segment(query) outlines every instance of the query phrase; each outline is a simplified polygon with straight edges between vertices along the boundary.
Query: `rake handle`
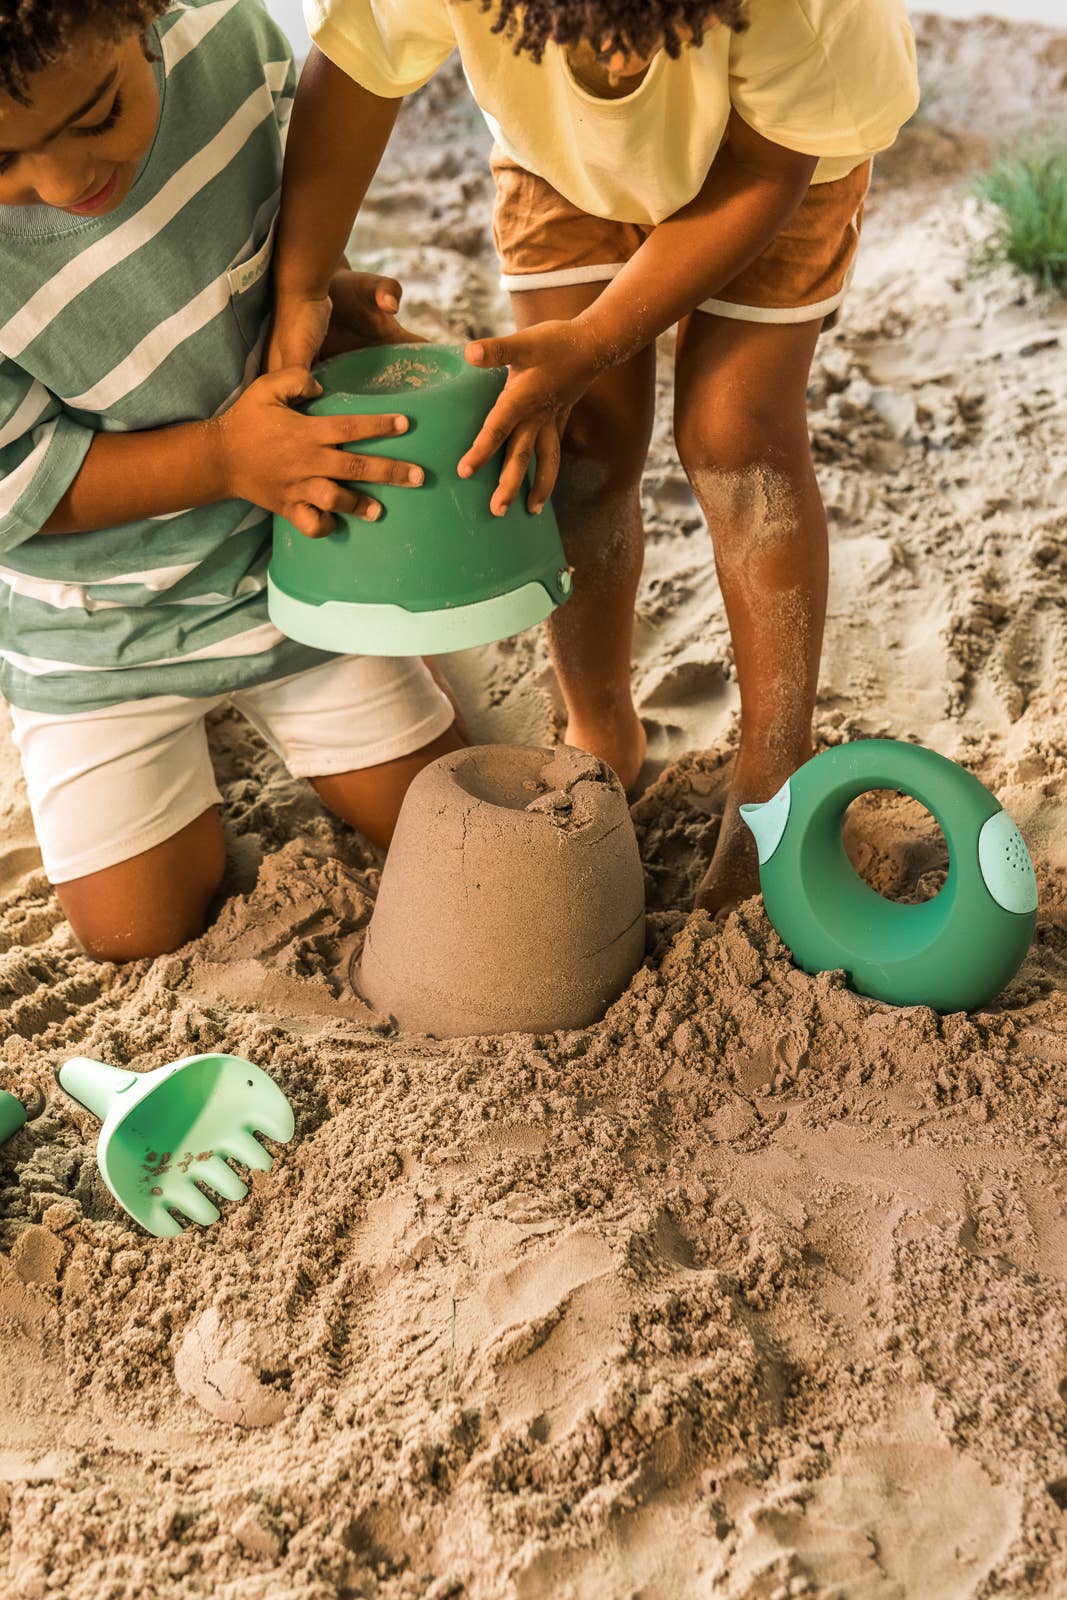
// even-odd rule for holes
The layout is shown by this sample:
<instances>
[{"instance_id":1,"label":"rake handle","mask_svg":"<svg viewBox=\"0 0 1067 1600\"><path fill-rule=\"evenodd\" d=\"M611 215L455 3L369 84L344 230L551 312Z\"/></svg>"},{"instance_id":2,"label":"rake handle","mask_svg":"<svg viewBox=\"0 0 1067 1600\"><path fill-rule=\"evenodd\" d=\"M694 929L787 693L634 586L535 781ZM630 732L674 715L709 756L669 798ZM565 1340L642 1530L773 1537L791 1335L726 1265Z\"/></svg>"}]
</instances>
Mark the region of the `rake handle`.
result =
<instances>
[{"instance_id":1,"label":"rake handle","mask_svg":"<svg viewBox=\"0 0 1067 1600\"><path fill-rule=\"evenodd\" d=\"M140 1075L87 1058L77 1057L66 1062L61 1068L58 1075L60 1085L69 1095L103 1121L119 1096L138 1082Z\"/></svg>"}]
</instances>

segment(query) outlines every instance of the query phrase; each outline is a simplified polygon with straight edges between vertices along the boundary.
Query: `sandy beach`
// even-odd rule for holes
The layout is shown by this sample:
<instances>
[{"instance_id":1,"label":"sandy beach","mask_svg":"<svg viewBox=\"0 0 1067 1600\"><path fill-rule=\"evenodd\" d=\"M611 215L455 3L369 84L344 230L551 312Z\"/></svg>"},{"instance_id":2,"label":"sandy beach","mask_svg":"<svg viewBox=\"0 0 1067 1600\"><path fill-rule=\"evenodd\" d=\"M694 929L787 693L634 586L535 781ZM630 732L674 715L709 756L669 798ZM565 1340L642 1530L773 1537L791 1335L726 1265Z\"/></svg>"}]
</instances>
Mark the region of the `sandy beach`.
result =
<instances>
[{"instance_id":1,"label":"sandy beach","mask_svg":"<svg viewBox=\"0 0 1067 1600\"><path fill-rule=\"evenodd\" d=\"M93 964L79 949L41 872L13 747L0 747L0 1082L43 1110L0 1154L0 1597L33 1600L708 1600L1058 1600L1067 1588L1067 307L1004 266L973 270L993 223L974 195L974 174L998 142L1062 113L1067 34L1008 22L919 19L927 105L879 165L857 277L841 324L821 342L812 381L811 432L831 525L831 601L817 722L820 747L870 735L915 739L959 760L991 787L1025 832L1042 891L1037 936L1023 969L994 1006L969 1016L887 1007L795 969L756 897L721 925L689 907L716 838L737 732L736 678L706 530L670 443L671 338L662 341L634 673L651 752L633 813L645 871L649 921L646 963L602 1022L583 1031L441 1041L389 1034L366 1012L347 979L375 902L381 858L327 814L235 713L216 718L212 738L231 851L223 905L211 930L175 955L124 968ZM96 1121L59 1093L53 1072L76 1053L144 1070L200 1050L235 1052L269 1070L294 1105L297 1137L216 1227L157 1242L123 1217L96 1172ZM510 325L490 248L487 137L452 67L408 106L355 237L360 261L405 283L405 319L427 337L457 340ZM551 745L562 710L537 632L443 662L477 739ZM854 860L879 889L912 898L936 892L946 865L940 832L918 805L886 794L865 804L850 833Z\"/></svg>"}]
</instances>

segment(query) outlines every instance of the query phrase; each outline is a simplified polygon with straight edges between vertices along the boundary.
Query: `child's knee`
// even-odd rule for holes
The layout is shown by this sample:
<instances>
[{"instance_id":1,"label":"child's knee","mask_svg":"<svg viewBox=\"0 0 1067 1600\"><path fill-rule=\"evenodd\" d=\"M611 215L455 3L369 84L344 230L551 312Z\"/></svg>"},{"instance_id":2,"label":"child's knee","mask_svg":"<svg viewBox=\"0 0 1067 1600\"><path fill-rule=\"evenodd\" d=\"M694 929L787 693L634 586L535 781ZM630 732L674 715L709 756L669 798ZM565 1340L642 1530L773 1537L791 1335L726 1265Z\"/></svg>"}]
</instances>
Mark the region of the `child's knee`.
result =
<instances>
[{"instance_id":1,"label":"child's knee","mask_svg":"<svg viewBox=\"0 0 1067 1600\"><path fill-rule=\"evenodd\" d=\"M58 885L56 891L66 917L83 948L94 959L118 963L166 955L201 935L207 926L209 907L221 884L225 865L225 840L217 812L212 808L175 836L152 849L102 871Z\"/></svg>"},{"instance_id":2,"label":"child's knee","mask_svg":"<svg viewBox=\"0 0 1067 1600\"><path fill-rule=\"evenodd\" d=\"M736 459L703 455L682 460L685 469L717 542L729 533L732 546L745 534L769 554L775 547L789 543L803 531L803 496L796 475L764 456Z\"/></svg>"},{"instance_id":3,"label":"child's knee","mask_svg":"<svg viewBox=\"0 0 1067 1600\"><path fill-rule=\"evenodd\" d=\"M74 897L63 893L64 886L57 891L66 916L76 937L86 953L97 961L119 963L154 958L174 951L203 933L207 925L207 909L213 894L205 894L195 903L145 909L143 915L132 917L122 909L110 917L99 909L89 910L79 903L69 903Z\"/></svg>"},{"instance_id":4,"label":"child's knee","mask_svg":"<svg viewBox=\"0 0 1067 1600\"><path fill-rule=\"evenodd\" d=\"M618 383L601 382L584 396L571 413L563 439L557 496L578 506L599 501L606 494L621 494L638 490L650 441L652 419L642 389L620 372Z\"/></svg>"},{"instance_id":5,"label":"child's knee","mask_svg":"<svg viewBox=\"0 0 1067 1600\"><path fill-rule=\"evenodd\" d=\"M792 427L772 405L755 402L732 406L725 402L720 406L687 407L675 410L674 436L680 462L690 478L706 472L739 475L758 470L788 471L796 458L805 459L809 452L807 430Z\"/></svg>"}]
</instances>

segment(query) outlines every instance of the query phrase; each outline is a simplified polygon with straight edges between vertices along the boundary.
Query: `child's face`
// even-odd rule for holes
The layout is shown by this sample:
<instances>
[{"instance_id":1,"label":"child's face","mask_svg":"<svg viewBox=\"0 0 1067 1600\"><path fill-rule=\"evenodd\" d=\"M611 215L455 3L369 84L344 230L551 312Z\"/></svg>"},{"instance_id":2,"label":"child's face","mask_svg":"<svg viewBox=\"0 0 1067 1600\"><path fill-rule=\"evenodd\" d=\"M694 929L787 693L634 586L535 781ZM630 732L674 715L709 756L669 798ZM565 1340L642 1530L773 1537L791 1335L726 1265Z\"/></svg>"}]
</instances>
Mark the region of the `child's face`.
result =
<instances>
[{"instance_id":1,"label":"child's face","mask_svg":"<svg viewBox=\"0 0 1067 1600\"><path fill-rule=\"evenodd\" d=\"M65 54L33 75L29 85L31 104L25 107L9 96L0 96L0 204L20 206L45 204L84 216L103 216L116 209L126 197L154 135L159 117L159 97L152 65L145 58L141 33L133 32L117 41L79 40Z\"/></svg>"}]
</instances>

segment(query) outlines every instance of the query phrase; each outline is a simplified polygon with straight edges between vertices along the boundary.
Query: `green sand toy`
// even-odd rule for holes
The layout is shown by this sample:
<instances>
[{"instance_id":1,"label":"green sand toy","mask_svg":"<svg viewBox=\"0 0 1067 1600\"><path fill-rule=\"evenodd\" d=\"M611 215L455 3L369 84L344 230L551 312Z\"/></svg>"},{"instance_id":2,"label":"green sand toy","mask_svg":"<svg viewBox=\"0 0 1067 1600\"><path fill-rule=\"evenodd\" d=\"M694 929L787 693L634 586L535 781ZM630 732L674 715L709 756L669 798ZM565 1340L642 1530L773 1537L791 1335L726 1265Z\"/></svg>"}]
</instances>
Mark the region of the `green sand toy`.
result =
<instances>
[{"instance_id":1,"label":"green sand toy","mask_svg":"<svg viewBox=\"0 0 1067 1600\"><path fill-rule=\"evenodd\" d=\"M843 969L858 992L899 1005L927 1005L940 1012L971 1010L990 1002L1020 968L1036 927L1037 885L1031 860L1016 824L978 780L950 760L922 747L890 740L865 740L830 749L803 765L769 802L739 808L757 842L762 890L768 917L800 966L810 972ZM842 840L842 825L849 803L867 791L884 788L910 795L930 811L945 834L950 861L946 882L934 899L915 905L892 902L869 887L850 864Z\"/></svg>"},{"instance_id":2,"label":"green sand toy","mask_svg":"<svg viewBox=\"0 0 1067 1600\"><path fill-rule=\"evenodd\" d=\"M353 451L415 461L427 472L423 487L369 486L384 512L374 524L343 515L335 532L323 539L307 539L282 518L275 518L273 555L268 576L268 609L275 626L294 639L324 650L378 655L435 654L490 643L539 623L570 596L571 578L550 503L537 517L529 513L522 493L504 517L493 517L488 505L503 461L500 454L468 480L459 479L456 468L505 385L506 371L472 368L457 347L410 344L369 348L335 358L314 371L326 392L303 408L311 415L403 413L410 421L406 434L352 444Z\"/></svg>"},{"instance_id":3,"label":"green sand toy","mask_svg":"<svg viewBox=\"0 0 1067 1600\"><path fill-rule=\"evenodd\" d=\"M184 1231L173 1211L205 1226L219 1220L220 1212L196 1185L201 1183L227 1200L242 1200L248 1188L227 1161L266 1171L274 1160L253 1134L258 1131L281 1143L291 1139L295 1122L287 1099L266 1073L240 1057L202 1054L168 1064L142 1075L79 1057L66 1062L57 1075L64 1090L103 1121L96 1152L100 1173L119 1204L156 1237L174 1236Z\"/></svg>"},{"instance_id":4,"label":"green sand toy","mask_svg":"<svg viewBox=\"0 0 1067 1600\"><path fill-rule=\"evenodd\" d=\"M6 1091L0 1090L0 1146L10 1138L24 1126L27 1120L27 1114L25 1108L20 1100Z\"/></svg>"}]
</instances>

